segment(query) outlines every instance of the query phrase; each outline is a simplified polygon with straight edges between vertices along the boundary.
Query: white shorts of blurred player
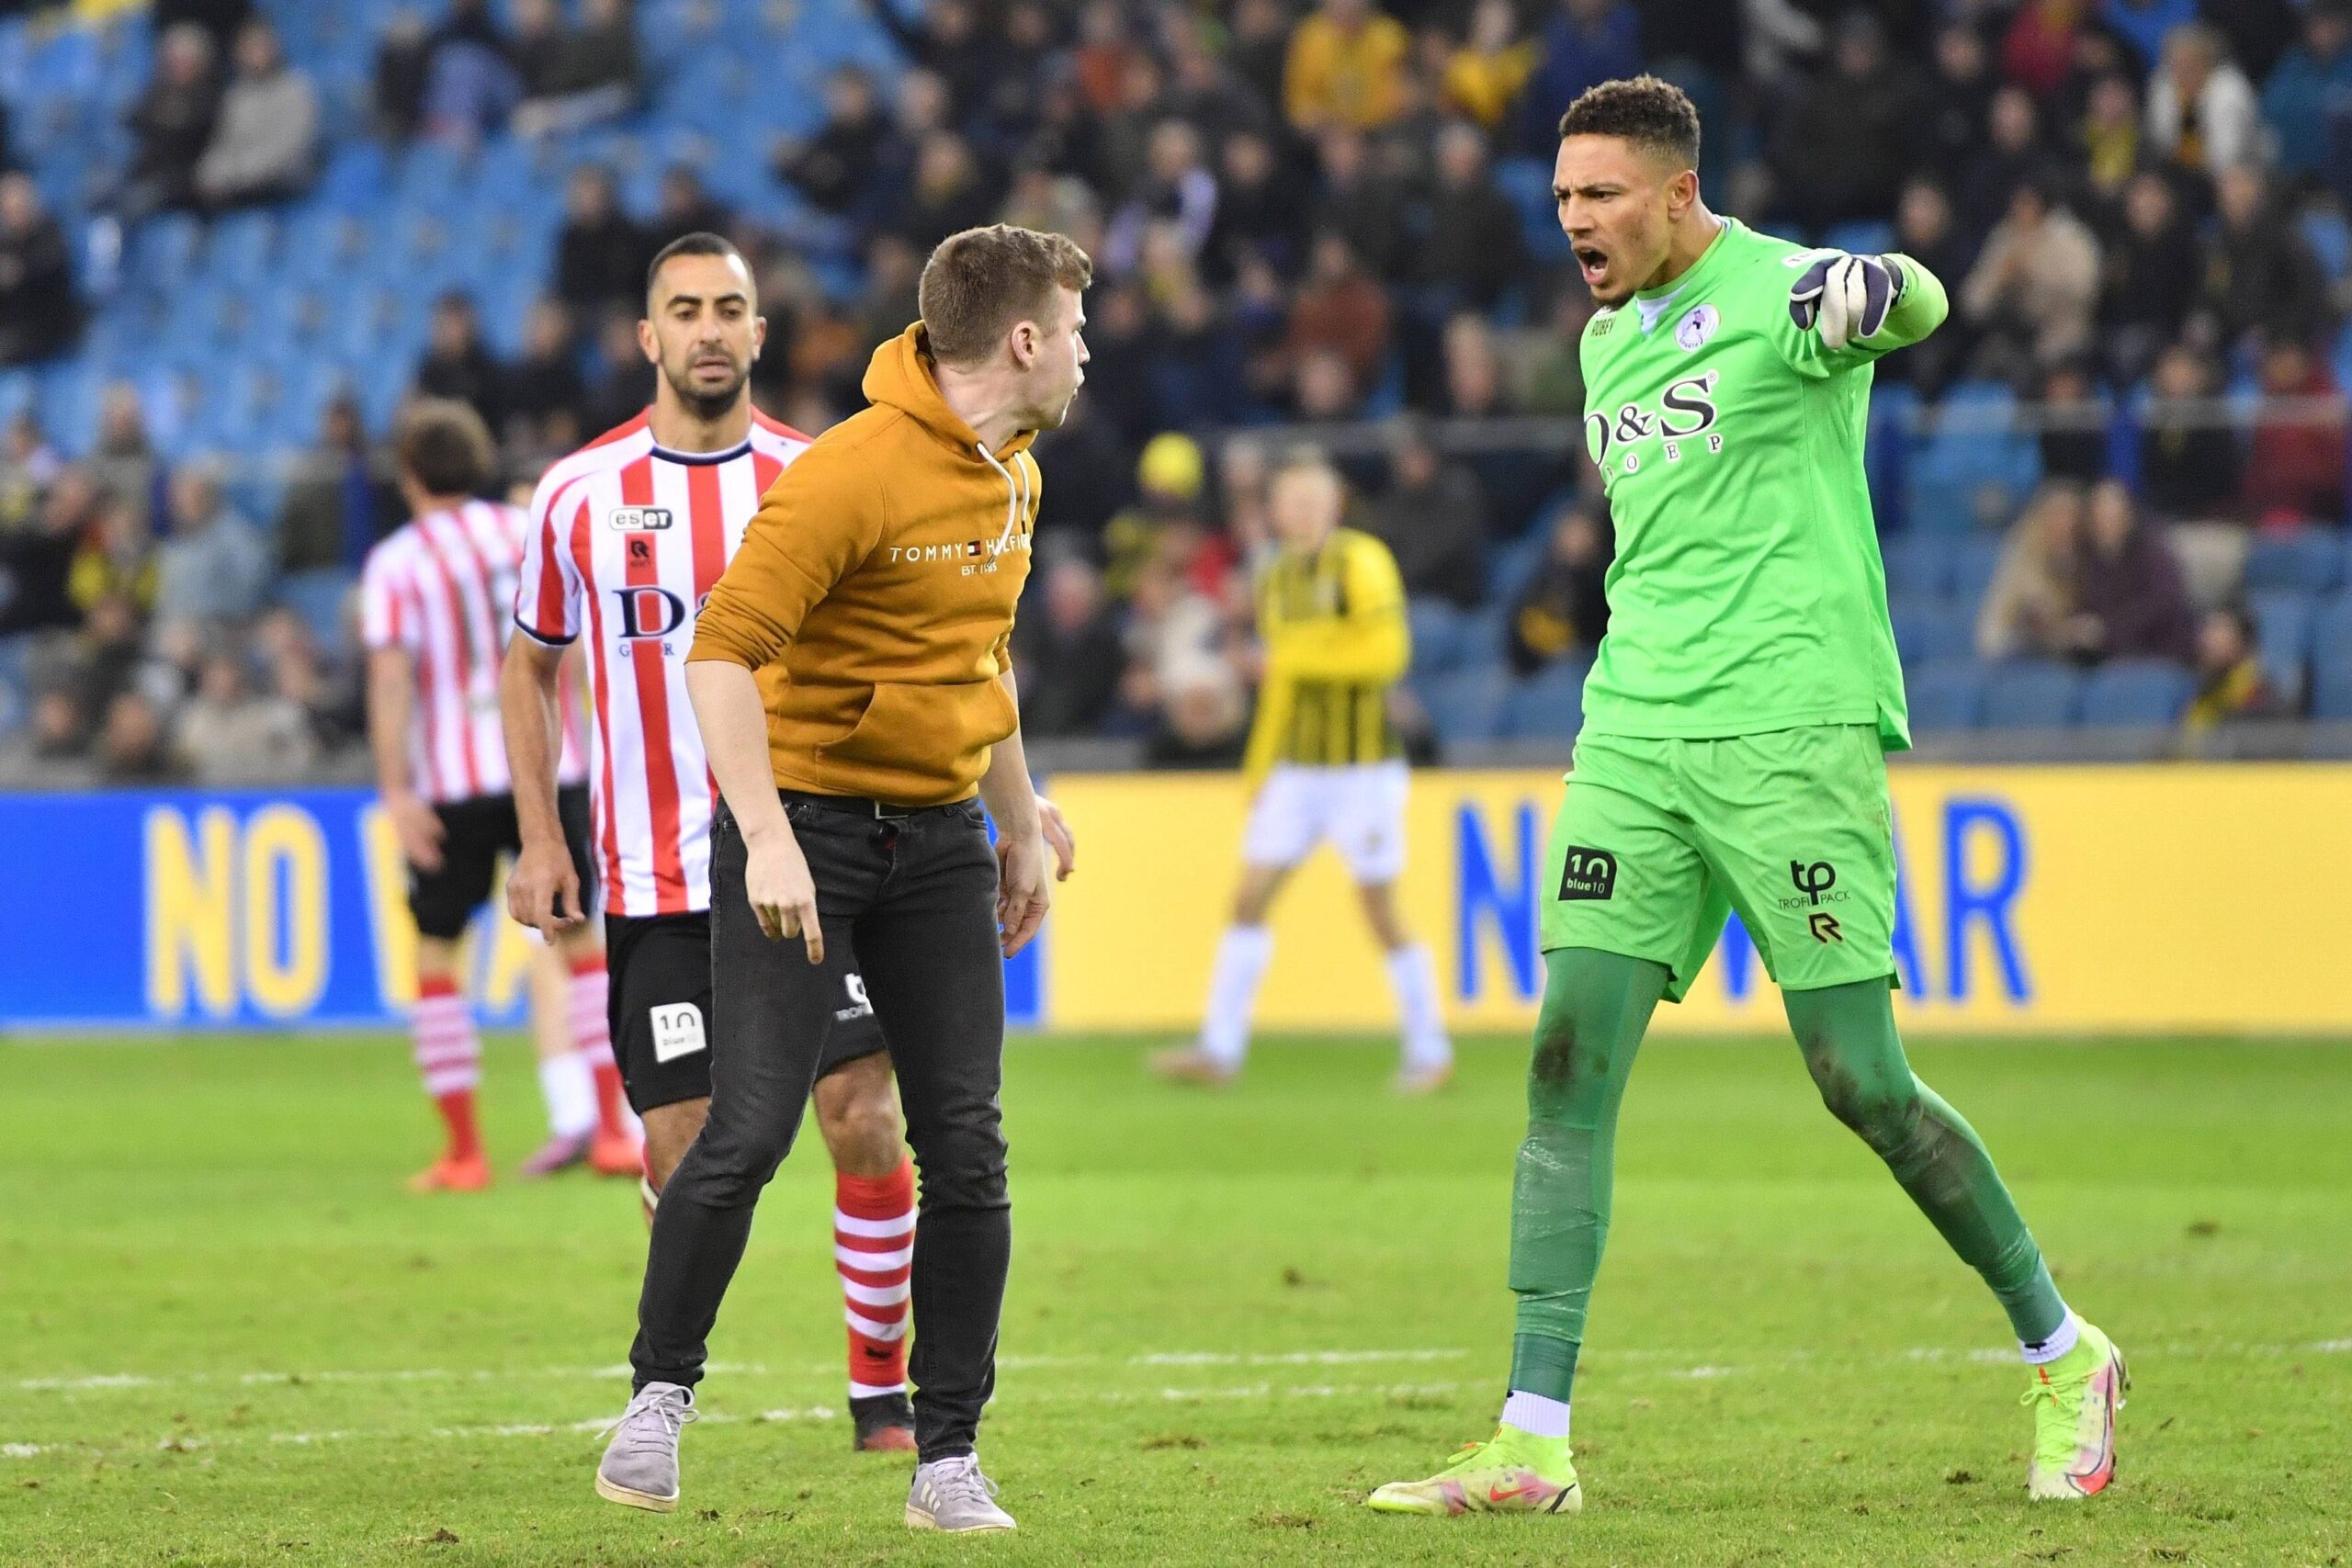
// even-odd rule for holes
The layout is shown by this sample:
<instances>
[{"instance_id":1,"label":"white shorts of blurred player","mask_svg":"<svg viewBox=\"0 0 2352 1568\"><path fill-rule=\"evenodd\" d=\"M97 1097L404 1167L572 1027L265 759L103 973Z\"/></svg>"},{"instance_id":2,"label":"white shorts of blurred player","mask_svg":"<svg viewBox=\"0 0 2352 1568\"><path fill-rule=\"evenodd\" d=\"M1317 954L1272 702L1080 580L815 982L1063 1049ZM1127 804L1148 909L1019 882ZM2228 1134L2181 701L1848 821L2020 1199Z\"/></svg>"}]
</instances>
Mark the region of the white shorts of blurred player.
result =
<instances>
[{"instance_id":1,"label":"white shorts of blurred player","mask_svg":"<svg viewBox=\"0 0 2352 1568\"><path fill-rule=\"evenodd\" d=\"M1275 763L1254 801L1244 833L1243 859L1251 867L1293 868L1307 858L1320 842L1330 842L1360 886L1392 884L1400 876L1406 863L1405 809L1409 787L1408 765L1401 760L1331 767Z\"/></svg>"}]
</instances>

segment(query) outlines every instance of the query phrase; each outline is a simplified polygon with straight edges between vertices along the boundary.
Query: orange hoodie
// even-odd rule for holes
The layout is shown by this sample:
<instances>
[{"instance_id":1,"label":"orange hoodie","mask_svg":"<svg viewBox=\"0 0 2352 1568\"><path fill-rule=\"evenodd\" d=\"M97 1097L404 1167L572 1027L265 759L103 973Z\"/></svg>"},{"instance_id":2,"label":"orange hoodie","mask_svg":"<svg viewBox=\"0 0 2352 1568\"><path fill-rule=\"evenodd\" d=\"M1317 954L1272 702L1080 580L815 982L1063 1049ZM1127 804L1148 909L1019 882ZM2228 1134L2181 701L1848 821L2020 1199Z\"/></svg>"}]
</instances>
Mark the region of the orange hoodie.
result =
<instances>
[{"instance_id":1,"label":"orange hoodie","mask_svg":"<svg viewBox=\"0 0 2352 1568\"><path fill-rule=\"evenodd\" d=\"M773 772L779 786L919 807L970 797L996 744L1014 731L1018 714L1003 682L1017 598L1028 573L1041 479L1024 431L992 455L940 395L921 323L876 349L862 387L872 406L829 430L779 476L700 614L688 660L726 660L756 671L767 708Z\"/></svg>"}]
</instances>

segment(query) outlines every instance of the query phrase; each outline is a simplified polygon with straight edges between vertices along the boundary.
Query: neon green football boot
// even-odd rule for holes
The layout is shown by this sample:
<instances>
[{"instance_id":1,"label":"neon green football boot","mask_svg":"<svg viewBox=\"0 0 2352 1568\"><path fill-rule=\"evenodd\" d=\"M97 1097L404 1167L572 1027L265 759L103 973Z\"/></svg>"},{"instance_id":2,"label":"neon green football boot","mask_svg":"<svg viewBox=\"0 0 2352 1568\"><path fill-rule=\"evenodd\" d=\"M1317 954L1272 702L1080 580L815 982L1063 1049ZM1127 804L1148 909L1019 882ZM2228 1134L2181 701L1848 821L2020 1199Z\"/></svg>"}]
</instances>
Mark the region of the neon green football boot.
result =
<instances>
[{"instance_id":1,"label":"neon green football boot","mask_svg":"<svg viewBox=\"0 0 2352 1568\"><path fill-rule=\"evenodd\" d=\"M1574 1513L1582 1506L1582 1495L1570 1455L1569 1439L1544 1438L1501 1425L1487 1441L1467 1445L1443 1470L1427 1480L1385 1483L1371 1495L1367 1505L1375 1511L1444 1517L1476 1512Z\"/></svg>"},{"instance_id":2,"label":"neon green football boot","mask_svg":"<svg viewBox=\"0 0 2352 1568\"><path fill-rule=\"evenodd\" d=\"M2131 1382L2123 1355L2100 1330L2080 1320L2078 1344L2056 1361L2029 1369L2035 1377L2020 1401L2035 1413L2036 1440L2028 1477L2029 1497L2035 1500L2079 1501L2101 1492L2112 1482L2116 1464L2115 1416L2124 1404Z\"/></svg>"}]
</instances>

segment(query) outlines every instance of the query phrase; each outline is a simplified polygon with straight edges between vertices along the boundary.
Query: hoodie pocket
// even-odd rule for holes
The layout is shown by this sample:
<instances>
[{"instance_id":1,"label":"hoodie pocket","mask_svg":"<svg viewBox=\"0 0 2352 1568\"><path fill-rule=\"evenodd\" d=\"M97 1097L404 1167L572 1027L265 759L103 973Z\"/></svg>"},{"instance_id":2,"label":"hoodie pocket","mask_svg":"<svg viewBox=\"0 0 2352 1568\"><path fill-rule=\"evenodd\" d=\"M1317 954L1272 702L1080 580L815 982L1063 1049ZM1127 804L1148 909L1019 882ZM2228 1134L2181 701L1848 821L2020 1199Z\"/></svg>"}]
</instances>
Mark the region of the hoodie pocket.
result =
<instances>
[{"instance_id":1,"label":"hoodie pocket","mask_svg":"<svg viewBox=\"0 0 2352 1568\"><path fill-rule=\"evenodd\" d=\"M876 685L863 714L848 734L818 749L820 755L829 760L926 772L951 766L958 760L1009 737L1017 724L1017 710L1000 679L950 683L884 683Z\"/></svg>"}]
</instances>

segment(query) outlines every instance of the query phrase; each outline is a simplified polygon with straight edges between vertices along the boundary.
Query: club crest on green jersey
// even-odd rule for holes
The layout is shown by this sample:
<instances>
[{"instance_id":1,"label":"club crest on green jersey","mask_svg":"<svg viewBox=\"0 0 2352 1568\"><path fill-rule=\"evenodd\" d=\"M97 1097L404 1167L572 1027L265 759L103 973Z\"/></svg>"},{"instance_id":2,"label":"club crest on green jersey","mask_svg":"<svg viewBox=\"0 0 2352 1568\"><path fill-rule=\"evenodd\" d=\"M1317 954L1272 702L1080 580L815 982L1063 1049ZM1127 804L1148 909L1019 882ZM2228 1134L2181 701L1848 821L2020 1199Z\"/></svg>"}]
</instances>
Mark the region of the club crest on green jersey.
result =
<instances>
[{"instance_id":1,"label":"club crest on green jersey","mask_svg":"<svg viewBox=\"0 0 2352 1568\"><path fill-rule=\"evenodd\" d=\"M1643 445L1656 440L1664 461L1678 462L1696 448L1713 455L1723 450L1723 435L1716 428L1720 412L1714 394L1721 372L1711 370L1674 380L1663 389L1655 411L1638 400L1623 403L1613 413L1597 410L1585 416L1589 455L1604 475L1637 473L1644 460Z\"/></svg>"}]
</instances>

